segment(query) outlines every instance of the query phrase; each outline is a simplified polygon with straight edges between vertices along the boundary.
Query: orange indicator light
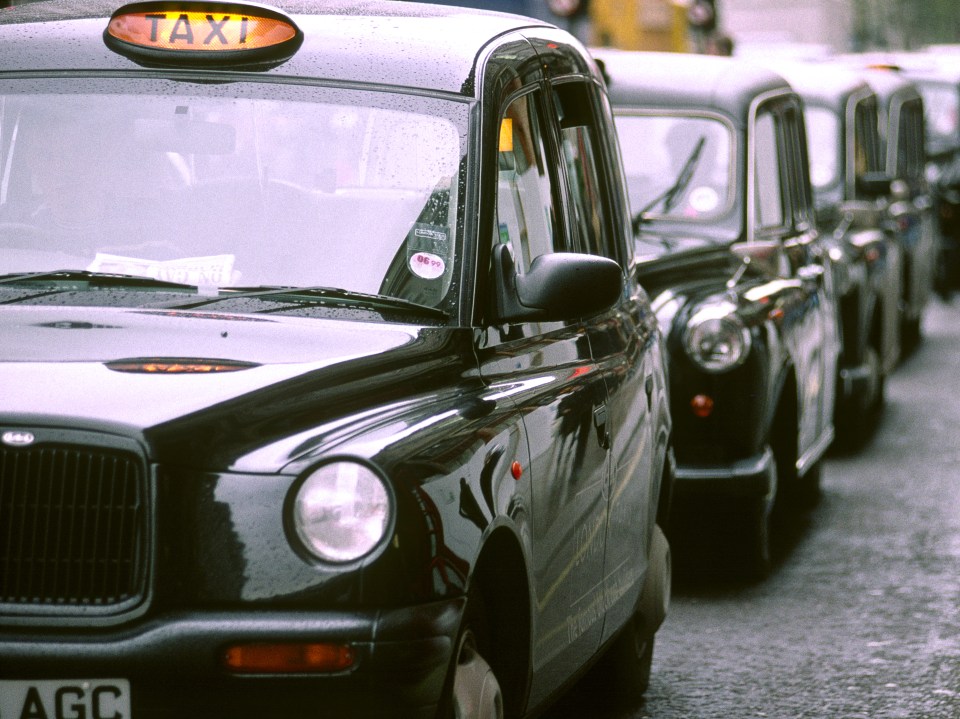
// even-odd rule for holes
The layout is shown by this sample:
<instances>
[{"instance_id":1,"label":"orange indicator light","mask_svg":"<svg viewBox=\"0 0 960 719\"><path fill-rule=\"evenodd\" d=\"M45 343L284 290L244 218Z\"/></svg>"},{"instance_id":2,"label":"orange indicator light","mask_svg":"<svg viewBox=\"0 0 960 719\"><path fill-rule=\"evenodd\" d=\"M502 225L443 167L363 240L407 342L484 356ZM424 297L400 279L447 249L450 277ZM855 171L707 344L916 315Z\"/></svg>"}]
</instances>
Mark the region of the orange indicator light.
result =
<instances>
[{"instance_id":1,"label":"orange indicator light","mask_svg":"<svg viewBox=\"0 0 960 719\"><path fill-rule=\"evenodd\" d=\"M120 360L106 363L106 368L119 372L153 374L206 374L239 371L259 366L253 363L224 360L155 358L157 359L142 359Z\"/></svg>"},{"instance_id":2,"label":"orange indicator light","mask_svg":"<svg viewBox=\"0 0 960 719\"><path fill-rule=\"evenodd\" d=\"M499 152L513 152L513 133L512 118L503 118L500 125L499 142Z\"/></svg>"},{"instance_id":3,"label":"orange indicator light","mask_svg":"<svg viewBox=\"0 0 960 719\"><path fill-rule=\"evenodd\" d=\"M511 465L511 473L515 480L519 480L523 473L522 466L518 461L514 461Z\"/></svg>"},{"instance_id":4,"label":"orange indicator light","mask_svg":"<svg viewBox=\"0 0 960 719\"><path fill-rule=\"evenodd\" d=\"M216 51L261 48L289 41L296 34L293 27L276 19L255 17L239 14L216 15L205 12L146 12L125 14L112 19L107 30L115 38L140 46L160 49Z\"/></svg>"},{"instance_id":5,"label":"orange indicator light","mask_svg":"<svg viewBox=\"0 0 960 719\"><path fill-rule=\"evenodd\" d=\"M229 647L224 654L223 660L227 669L239 673L326 673L341 672L351 668L355 662L355 655L353 649L347 645L320 643L274 643L272 644L243 644Z\"/></svg>"},{"instance_id":6,"label":"orange indicator light","mask_svg":"<svg viewBox=\"0 0 960 719\"><path fill-rule=\"evenodd\" d=\"M712 413L714 405L712 398L706 395L698 394L691 399L690 405L694 415L700 418L706 418Z\"/></svg>"},{"instance_id":7,"label":"orange indicator light","mask_svg":"<svg viewBox=\"0 0 960 719\"><path fill-rule=\"evenodd\" d=\"M268 52L272 54L287 49L291 55L299 46L303 36L293 21L273 9L239 3L198 1L194 2L145 2L126 5L113 14L104 34L105 43L122 54L158 58L157 53L169 60L178 55L184 58L227 54L245 56Z\"/></svg>"}]
</instances>

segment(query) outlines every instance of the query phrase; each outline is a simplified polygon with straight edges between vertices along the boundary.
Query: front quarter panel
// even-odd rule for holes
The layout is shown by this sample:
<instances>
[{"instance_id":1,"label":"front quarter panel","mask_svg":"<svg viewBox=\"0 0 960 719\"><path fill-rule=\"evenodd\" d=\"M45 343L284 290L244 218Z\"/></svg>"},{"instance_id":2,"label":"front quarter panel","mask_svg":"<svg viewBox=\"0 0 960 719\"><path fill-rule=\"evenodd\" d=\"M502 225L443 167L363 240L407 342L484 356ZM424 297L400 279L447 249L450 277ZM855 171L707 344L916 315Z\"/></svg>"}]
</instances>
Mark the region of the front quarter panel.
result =
<instances>
[{"instance_id":1,"label":"front quarter panel","mask_svg":"<svg viewBox=\"0 0 960 719\"><path fill-rule=\"evenodd\" d=\"M784 309L789 292L781 283L753 283L737 288L737 312L750 333L752 347L741 365L722 373L707 372L690 359L684 347L683 335L691 317L701 307L728 300L732 295L691 293L685 296L674 294L672 301L681 304L669 332L671 413L674 421L674 443L678 464L687 466L725 464L758 454L766 442L785 368L788 364L787 348L784 343ZM713 411L706 417L697 416L693 407L697 398L709 398Z\"/></svg>"},{"instance_id":2,"label":"front quarter panel","mask_svg":"<svg viewBox=\"0 0 960 719\"><path fill-rule=\"evenodd\" d=\"M231 605L269 602L271 606L310 607L396 606L462 595L484 535L495 524L508 524L516 534L525 533L529 510L529 485L512 477L513 462L528 467L528 453L522 425L509 402L497 397L497 389L448 397L442 405L433 394L407 412L342 442L327 458L360 458L379 468L389 481L396 518L388 537L366 558L341 566L318 561L301 548L290 523L290 507L299 482L322 456L318 450L290 465L289 471L275 476L228 473L164 478L161 516L178 516L176 525L161 527L160 573L170 576L158 585L178 587L170 601L190 605Z\"/></svg>"}]
</instances>

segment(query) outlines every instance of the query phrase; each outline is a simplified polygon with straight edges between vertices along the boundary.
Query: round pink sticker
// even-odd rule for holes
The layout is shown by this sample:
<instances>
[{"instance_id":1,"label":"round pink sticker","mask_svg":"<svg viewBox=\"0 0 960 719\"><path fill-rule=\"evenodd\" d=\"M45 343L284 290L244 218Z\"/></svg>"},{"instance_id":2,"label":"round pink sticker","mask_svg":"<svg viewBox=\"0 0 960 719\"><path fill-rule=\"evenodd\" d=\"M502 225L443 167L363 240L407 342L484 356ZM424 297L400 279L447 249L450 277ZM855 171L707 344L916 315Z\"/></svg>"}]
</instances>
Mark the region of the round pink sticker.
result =
<instances>
[{"instance_id":1,"label":"round pink sticker","mask_svg":"<svg viewBox=\"0 0 960 719\"><path fill-rule=\"evenodd\" d=\"M417 276L426 279L437 279L443 275L445 268L444 260L439 256L431 253L420 251L410 256L409 261L410 270Z\"/></svg>"}]
</instances>

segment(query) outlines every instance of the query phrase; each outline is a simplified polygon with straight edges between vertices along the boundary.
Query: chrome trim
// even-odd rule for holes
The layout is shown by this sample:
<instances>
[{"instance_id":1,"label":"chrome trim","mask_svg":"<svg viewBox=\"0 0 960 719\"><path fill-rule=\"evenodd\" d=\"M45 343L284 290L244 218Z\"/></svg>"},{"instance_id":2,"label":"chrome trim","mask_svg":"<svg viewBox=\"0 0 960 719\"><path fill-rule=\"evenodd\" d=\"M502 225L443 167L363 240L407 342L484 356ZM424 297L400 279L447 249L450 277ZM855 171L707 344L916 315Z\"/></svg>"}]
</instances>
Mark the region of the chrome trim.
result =
<instances>
[{"instance_id":1,"label":"chrome trim","mask_svg":"<svg viewBox=\"0 0 960 719\"><path fill-rule=\"evenodd\" d=\"M768 471L775 462L771 448L767 446L760 455L736 461L730 464L705 467L686 468L678 466L675 474L676 480L689 479L703 479L747 477L760 475Z\"/></svg>"},{"instance_id":2,"label":"chrome trim","mask_svg":"<svg viewBox=\"0 0 960 719\"><path fill-rule=\"evenodd\" d=\"M803 476L807 471L821 459L834 440L835 434L835 430L832 423L820 436L816 442L797 460L796 465L797 471L799 476Z\"/></svg>"}]
</instances>

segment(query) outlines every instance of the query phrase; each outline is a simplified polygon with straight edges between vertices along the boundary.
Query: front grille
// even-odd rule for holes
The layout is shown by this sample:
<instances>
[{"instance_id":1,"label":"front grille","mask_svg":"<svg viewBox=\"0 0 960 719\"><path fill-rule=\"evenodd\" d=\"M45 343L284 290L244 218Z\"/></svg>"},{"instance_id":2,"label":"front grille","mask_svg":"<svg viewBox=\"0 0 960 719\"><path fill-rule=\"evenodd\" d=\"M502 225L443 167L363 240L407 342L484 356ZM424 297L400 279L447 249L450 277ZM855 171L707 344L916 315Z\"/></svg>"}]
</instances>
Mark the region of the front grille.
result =
<instances>
[{"instance_id":1,"label":"front grille","mask_svg":"<svg viewBox=\"0 0 960 719\"><path fill-rule=\"evenodd\" d=\"M143 465L136 455L112 449L47 445L28 448L0 448L0 602L8 611L66 616L117 612L137 602L144 591L145 576L146 486Z\"/></svg>"}]
</instances>

